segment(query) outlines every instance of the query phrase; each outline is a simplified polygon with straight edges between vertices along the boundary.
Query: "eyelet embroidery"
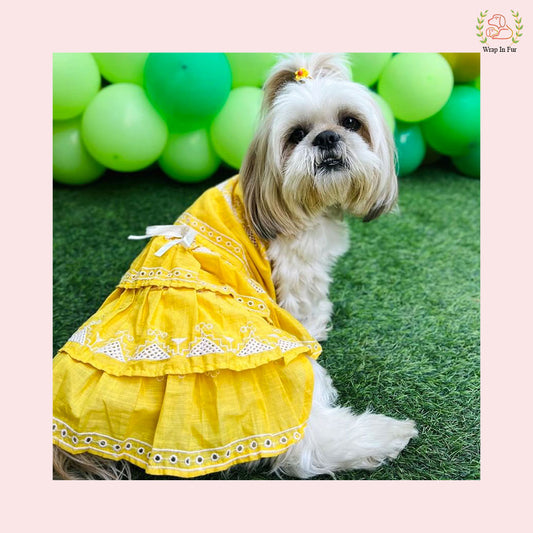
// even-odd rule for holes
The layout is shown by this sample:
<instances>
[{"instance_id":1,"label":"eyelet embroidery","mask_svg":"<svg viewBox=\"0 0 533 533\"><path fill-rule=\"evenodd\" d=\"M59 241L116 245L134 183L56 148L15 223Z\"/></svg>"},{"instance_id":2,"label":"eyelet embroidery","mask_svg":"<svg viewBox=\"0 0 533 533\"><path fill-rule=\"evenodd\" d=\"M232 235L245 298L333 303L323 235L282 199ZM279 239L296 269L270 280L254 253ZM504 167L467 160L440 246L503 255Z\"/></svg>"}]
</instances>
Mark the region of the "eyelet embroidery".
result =
<instances>
[{"instance_id":1,"label":"eyelet embroidery","mask_svg":"<svg viewBox=\"0 0 533 533\"><path fill-rule=\"evenodd\" d=\"M167 281L171 280L174 281L189 282L196 277L196 273L182 268L165 269L160 267L143 267L141 270L129 269L122 277L118 286L133 284L141 279L148 278L152 281Z\"/></svg>"},{"instance_id":2,"label":"eyelet embroidery","mask_svg":"<svg viewBox=\"0 0 533 533\"><path fill-rule=\"evenodd\" d=\"M81 328L72 335L69 339L69 341L78 343L80 344L84 344L86 339L87 332L87 328Z\"/></svg>"},{"instance_id":3,"label":"eyelet embroidery","mask_svg":"<svg viewBox=\"0 0 533 533\"><path fill-rule=\"evenodd\" d=\"M126 459L146 469L152 473L162 473L166 472L193 477L204 472L222 470L249 457L271 457L282 453L290 446L300 440L305 424L294 428L290 428L279 434L251 436L236 442L229 443L219 448L187 451L183 450L155 449L147 443L131 438L120 441L106 435L97 435L77 432L58 418L55 418L52 426L54 443L69 451L91 451L100 455L117 460Z\"/></svg>"},{"instance_id":4,"label":"eyelet embroidery","mask_svg":"<svg viewBox=\"0 0 533 533\"><path fill-rule=\"evenodd\" d=\"M81 451L83 446L104 457L122 457L133 461L140 466L145 464L155 473L174 468L192 472L226 468L236 462L242 462L248 457L276 456L295 442L296 429L304 429L300 426L272 435L256 435L227 444L215 450L187 450L154 448L149 444L131 438L117 441L106 435L94 434L94 439L88 434L67 433L64 446ZM230 352L225 355L246 356L272 349L285 354L284 348L301 348L305 343L288 344L295 339L282 332L278 336L271 327L269 335L257 335L251 326L241 336L235 331L234 339L223 337L217 326L213 329L209 324L202 324L203 329L186 334L176 329L173 335L187 338L175 338L161 331L148 331L148 337L144 335L136 351L131 351L132 337L125 331L108 334L110 338L100 338L90 334L90 329L81 329L72 336L72 341L91 349L100 349L100 354L117 360L147 359L154 362L179 356L186 357L191 354L208 355L208 351L227 348ZM191 288L214 289L218 292L240 297L243 306L252 311L267 312L275 302L258 283L242 278L249 283L242 288L239 280L239 291L245 294L236 295L235 290L225 285L218 287L208 284L209 278L198 279L198 272L185 272L181 269L179 283L188 284ZM168 288L172 272L160 267L137 274L143 278L135 287L163 285ZM220 237L221 246L233 244L221 235L217 235L209 228L202 224L198 229L202 232L199 236L205 245L208 238L212 240ZM231 250L234 255L248 261L248 256L243 254L245 243L245 239ZM223 259L228 258L235 268L236 262L220 247L217 252ZM209 372L209 377L216 380L218 372ZM118 368L115 362L109 362L110 369ZM132 368L150 368L151 363L142 367L138 364ZM165 360L161 368L167 369ZM187 253L195 254L196 248ZM190 368L201 368L199 361L197 366ZM178 372L187 371L177 367ZM280 340L285 340L286 344L281 344ZM280 366L284 361L278 360Z\"/></svg>"},{"instance_id":5,"label":"eyelet embroidery","mask_svg":"<svg viewBox=\"0 0 533 533\"><path fill-rule=\"evenodd\" d=\"M117 339L106 344L102 347L94 351L98 353L102 353L107 356L122 362L126 362L122 349L120 342Z\"/></svg>"},{"instance_id":6,"label":"eyelet embroidery","mask_svg":"<svg viewBox=\"0 0 533 533\"><path fill-rule=\"evenodd\" d=\"M250 227L244 214L244 208L242 204L239 200L235 201L231 193L231 178L217 185L217 188L222 194L227 204L241 225L245 229L245 233L256 249L260 251L261 255L266 258L264 247L257 238L254 231Z\"/></svg>"},{"instance_id":7,"label":"eyelet embroidery","mask_svg":"<svg viewBox=\"0 0 533 533\"><path fill-rule=\"evenodd\" d=\"M124 364L130 361L151 361L155 362L168 360L174 357L190 358L216 354L231 354L236 357L247 357L278 349L283 355L291 350L308 345L304 342L289 340L281 329L277 334L267 337L258 337L251 322L241 327L240 331L243 337L240 341L226 336L222 338L213 335L214 325L207 323L199 323L195 327L196 336L190 340L183 338L169 338L168 332L157 330L150 328L146 330L145 340L144 344L137 344L135 338L126 331L119 331L112 339L101 339L98 334L93 340L93 336L86 332L84 336L85 344L91 351L111 358ZM247 303L243 300L242 305L252 306L256 303L250 299ZM88 331L90 327L84 327Z\"/></svg>"},{"instance_id":8,"label":"eyelet embroidery","mask_svg":"<svg viewBox=\"0 0 533 533\"><path fill-rule=\"evenodd\" d=\"M135 356L130 359L135 360L150 360L154 361L168 359L170 358L170 355L164 350L155 344L150 344Z\"/></svg>"},{"instance_id":9,"label":"eyelet embroidery","mask_svg":"<svg viewBox=\"0 0 533 533\"><path fill-rule=\"evenodd\" d=\"M248 277L251 277L251 271L247 260L244 254L241 246L238 242L205 223L187 211L181 215L176 222L176 224L183 224L191 228L196 231L206 239L216 245L222 247L236 259L242 265L246 272Z\"/></svg>"},{"instance_id":10,"label":"eyelet embroidery","mask_svg":"<svg viewBox=\"0 0 533 533\"><path fill-rule=\"evenodd\" d=\"M281 339L282 340L279 340L277 344L280 349L283 353L285 353L292 349L303 346L302 342L297 342L285 340Z\"/></svg>"}]
</instances>

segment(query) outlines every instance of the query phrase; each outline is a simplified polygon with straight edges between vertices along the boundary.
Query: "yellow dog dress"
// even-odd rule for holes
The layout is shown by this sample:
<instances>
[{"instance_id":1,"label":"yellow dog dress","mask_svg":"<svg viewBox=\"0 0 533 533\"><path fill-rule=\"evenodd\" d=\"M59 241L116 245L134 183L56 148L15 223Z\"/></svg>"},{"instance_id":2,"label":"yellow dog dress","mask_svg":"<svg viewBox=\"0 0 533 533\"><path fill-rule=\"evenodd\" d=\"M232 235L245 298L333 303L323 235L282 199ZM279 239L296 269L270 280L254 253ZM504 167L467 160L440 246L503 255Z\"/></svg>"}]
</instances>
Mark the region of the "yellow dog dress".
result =
<instances>
[{"instance_id":1,"label":"yellow dog dress","mask_svg":"<svg viewBox=\"0 0 533 533\"><path fill-rule=\"evenodd\" d=\"M74 454L88 451L96 455L117 460L124 459L143 468L148 474L194 477L226 469L232 465L278 455L303 438L313 393L313 373L309 357L318 358L321 348L300 323L277 304L265 246L246 223L238 175L206 191L173 225L149 227L146 236L153 236L100 309L75 332L53 360L53 440L56 445Z\"/></svg>"}]
</instances>

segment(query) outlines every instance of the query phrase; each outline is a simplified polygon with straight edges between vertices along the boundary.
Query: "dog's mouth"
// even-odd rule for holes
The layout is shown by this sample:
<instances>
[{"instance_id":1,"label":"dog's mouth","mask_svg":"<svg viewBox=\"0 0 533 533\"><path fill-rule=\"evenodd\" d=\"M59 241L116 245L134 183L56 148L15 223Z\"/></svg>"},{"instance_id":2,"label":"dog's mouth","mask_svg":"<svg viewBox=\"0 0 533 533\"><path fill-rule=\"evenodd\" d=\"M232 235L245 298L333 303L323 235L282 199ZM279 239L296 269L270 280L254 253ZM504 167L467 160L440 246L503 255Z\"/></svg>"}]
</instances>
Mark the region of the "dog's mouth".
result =
<instances>
[{"instance_id":1,"label":"dog's mouth","mask_svg":"<svg viewBox=\"0 0 533 533\"><path fill-rule=\"evenodd\" d=\"M345 164L342 158L333 156L325 157L321 162L317 164L317 170L331 172L329 171L334 171L339 170L345 168Z\"/></svg>"}]
</instances>

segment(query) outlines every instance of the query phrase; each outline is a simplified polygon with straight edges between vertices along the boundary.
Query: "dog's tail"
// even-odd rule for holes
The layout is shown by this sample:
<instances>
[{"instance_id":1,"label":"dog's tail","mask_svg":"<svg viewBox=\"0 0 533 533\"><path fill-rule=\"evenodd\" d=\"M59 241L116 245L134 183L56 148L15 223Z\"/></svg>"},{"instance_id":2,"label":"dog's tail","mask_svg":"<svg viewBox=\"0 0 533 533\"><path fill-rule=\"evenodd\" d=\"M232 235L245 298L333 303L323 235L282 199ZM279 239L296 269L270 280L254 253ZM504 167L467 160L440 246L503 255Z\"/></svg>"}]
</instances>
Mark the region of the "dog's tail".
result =
<instances>
[{"instance_id":1,"label":"dog's tail","mask_svg":"<svg viewBox=\"0 0 533 533\"><path fill-rule=\"evenodd\" d=\"M71 454L54 445L53 448L53 478L67 480L109 480L132 479L132 476L130 464L125 461L115 461L98 457L89 453Z\"/></svg>"}]
</instances>

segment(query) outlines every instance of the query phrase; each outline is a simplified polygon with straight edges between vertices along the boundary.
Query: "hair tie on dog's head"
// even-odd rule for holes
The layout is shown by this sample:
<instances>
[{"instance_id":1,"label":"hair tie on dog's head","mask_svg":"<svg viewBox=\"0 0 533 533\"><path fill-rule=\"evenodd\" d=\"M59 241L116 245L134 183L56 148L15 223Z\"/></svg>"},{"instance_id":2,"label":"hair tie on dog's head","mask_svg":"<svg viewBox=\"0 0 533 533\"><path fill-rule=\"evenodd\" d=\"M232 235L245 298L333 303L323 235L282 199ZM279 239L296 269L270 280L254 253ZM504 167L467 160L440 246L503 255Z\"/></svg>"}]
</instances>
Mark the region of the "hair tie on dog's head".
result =
<instances>
[{"instance_id":1,"label":"hair tie on dog's head","mask_svg":"<svg viewBox=\"0 0 533 533\"><path fill-rule=\"evenodd\" d=\"M312 79L307 70L303 66L294 73L295 75L295 81L303 81L307 78Z\"/></svg>"}]
</instances>

